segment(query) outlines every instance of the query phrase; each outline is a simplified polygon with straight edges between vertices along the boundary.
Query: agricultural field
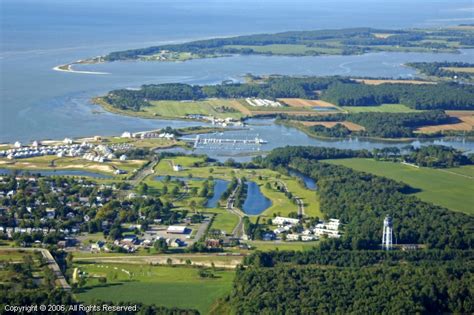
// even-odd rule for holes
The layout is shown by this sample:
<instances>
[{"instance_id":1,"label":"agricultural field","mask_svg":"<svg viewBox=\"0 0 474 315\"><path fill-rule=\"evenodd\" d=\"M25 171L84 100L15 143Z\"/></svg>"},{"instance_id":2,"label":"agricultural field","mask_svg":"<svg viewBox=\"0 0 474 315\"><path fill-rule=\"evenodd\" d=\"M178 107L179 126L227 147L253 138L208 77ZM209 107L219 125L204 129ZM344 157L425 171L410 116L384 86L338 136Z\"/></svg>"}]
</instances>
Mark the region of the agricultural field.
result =
<instances>
[{"instance_id":1,"label":"agricultural field","mask_svg":"<svg viewBox=\"0 0 474 315\"><path fill-rule=\"evenodd\" d=\"M456 72L460 72L474 74L474 67L442 67L443 70Z\"/></svg>"},{"instance_id":2,"label":"agricultural field","mask_svg":"<svg viewBox=\"0 0 474 315\"><path fill-rule=\"evenodd\" d=\"M459 122L450 124L446 124L431 126L425 126L417 129L418 132L425 133L429 133L447 131L470 131L474 130L474 111L446 111L447 114L452 117L455 117L461 121Z\"/></svg>"},{"instance_id":3,"label":"agricultural field","mask_svg":"<svg viewBox=\"0 0 474 315\"><path fill-rule=\"evenodd\" d=\"M154 116L171 117L171 118L178 117L184 117L191 114L196 114L208 116L213 116L219 118L225 118L230 117L236 119L242 118L245 115L239 110L241 108L235 105L236 101L232 99L207 99L209 100L195 101L173 101L169 100L163 101L152 101L150 102L152 106L144 107L144 113L154 117Z\"/></svg>"},{"instance_id":4,"label":"agricultural field","mask_svg":"<svg viewBox=\"0 0 474 315\"><path fill-rule=\"evenodd\" d=\"M418 112L419 110L409 108L408 106L401 104L381 104L383 105L375 106L348 106L340 107L344 110L345 110L350 113L371 112L375 112L398 113L405 113Z\"/></svg>"},{"instance_id":5,"label":"agricultural field","mask_svg":"<svg viewBox=\"0 0 474 315\"><path fill-rule=\"evenodd\" d=\"M474 214L474 209L472 205L474 201L472 192L474 191L474 177L465 176L474 172L473 166L462 166L458 168L448 169L418 168L401 164L400 163L376 161L371 159L355 159L326 160L325 162L341 165L352 168L356 170L366 172L385 177L398 181L403 182L413 187L422 190L414 194L422 200L445 207L451 210L463 212L469 214Z\"/></svg>"},{"instance_id":6,"label":"agricultural field","mask_svg":"<svg viewBox=\"0 0 474 315\"><path fill-rule=\"evenodd\" d=\"M199 269L191 267L152 266L148 264L133 264L99 263L92 264L79 262L74 266L87 273L88 278L86 284L76 295L78 299L86 303L90 303L97 299L116 302L141 302L145 304L154 304L158 306L176 307L180 308L197 309L203 314L207 314L215 301L229 293L231 289L234 271L224 270L212 271L216 278L201 278L198 273ZM107 283L100 283L98 277L103 277L107 278Z\"/></svg>"}]
</instances>

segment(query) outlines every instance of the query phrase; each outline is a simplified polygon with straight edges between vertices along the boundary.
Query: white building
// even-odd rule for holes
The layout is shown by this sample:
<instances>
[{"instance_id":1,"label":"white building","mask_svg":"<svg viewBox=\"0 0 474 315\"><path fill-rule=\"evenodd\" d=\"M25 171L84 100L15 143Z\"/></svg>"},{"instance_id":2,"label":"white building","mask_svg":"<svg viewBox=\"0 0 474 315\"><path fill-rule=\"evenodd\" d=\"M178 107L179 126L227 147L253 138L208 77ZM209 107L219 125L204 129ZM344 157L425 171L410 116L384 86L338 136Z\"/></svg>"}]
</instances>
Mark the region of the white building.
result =
<instances>
[{"instance_id":1,"label":"white building","mask_svg":"<svg viewBox=\"0 0 474 315\"><path fill-rule=\"evenodd\" d=\"M17 148L21 148L22 147L22 143L18 141L17 140L14 144L14 147Z\"/></svg>"},{"instance_id":2,"label":"white building","mask_svg":"<svg viewBox=\"0 0 474 315\"><path fill-rule=\"evenodd\" d=\"M124 138L132 138L132 134L130 132L126 131L122 133L121 137Z\"/></svg>"},{"instance_id":3,"label":"white building","mask_svg":"<svg viewBox=\"0 0 474 315\"><path fill-rule=\"evenodd\" d=\"M63 143L69 145L73 143L73 140L69 138L65 138L63 141Z\"/></svg>"},{"instance_id":4,"label":"white building","mask_svg":"<svg viewBox=\"0 0 474 315\"><path fill-rule=\"evenodd\" d=\"M127 158L127 155L124 154L120 156L119 159L120 161L124 161L127 160L128 156Z\"/></svg>"},{"instance_id":5,"label":"white building","mask_svg":"<svg viewBox=\"0 0 474 315\"><path fill-rule=\"evenodd\" d=\"M295 225L299 223L299 219L284 217L276 216L272 221L273 224L276 225L285 225L289 224L291 225Z\"/></svg>"},{"instance_id":6,"label":"white building","mask_svg":"<svg viewBox=\"0 0 474 315\"><path fill-rule=\"evenodd\" d=\"M183 170L183 167L182 166L178 164L174 164L173 167L172 165L173 171L178 172Z\"/></svg>"},{"instance_id":7,"label":"white building","mask_svg":"<svg viewBox=\"0 0 474 315\"><path fill-rule=\"evenodd\" d=\"M185 226L169 226L167 230L167 233L172 234L185 234L187 230L187 227Z\"/></svg>"}]
</instances>

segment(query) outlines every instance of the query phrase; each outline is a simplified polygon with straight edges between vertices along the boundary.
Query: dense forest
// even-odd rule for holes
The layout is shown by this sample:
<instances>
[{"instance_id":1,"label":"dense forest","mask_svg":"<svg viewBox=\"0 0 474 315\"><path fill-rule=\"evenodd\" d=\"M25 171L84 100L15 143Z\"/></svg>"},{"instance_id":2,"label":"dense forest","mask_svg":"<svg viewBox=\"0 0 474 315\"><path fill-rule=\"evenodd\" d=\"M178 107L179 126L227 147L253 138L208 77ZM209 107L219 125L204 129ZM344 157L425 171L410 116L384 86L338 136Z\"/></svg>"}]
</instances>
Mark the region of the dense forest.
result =
<instances>
[{"instance_id":1,"label":"dense forest","mask_svg":"<svg viewBox=\"0 0 474 315\"><path fill-rule=\"evenodd\" d=\"M331 156L331 151L310 147L286 147L274 150L263 160L263 165L272 168L293 168L314 179L317 183L319 190L321 208L329 217L338 218L344 223L344 234L339 245L343 248L361 249L378 248L381 241L382 231L381 227L385 215L390 214L394 220L394 232L397 244L423 244L430 248L452 248L465 249L474 247L474 238L471 231L474 227L474 218L466 214L456 213L444 208L424 202L409 194L414 190L407 185L373 175L355 171L345 167L325 163L317 161L326 158L336 158L351 154L344 151L333 151L335 156ZM352 156L365 155L364 151L353 151Z\"/></svg>"},{"instance_id":2,"label":"dense forest","mask_svg":"<svg viewBox=\"0 0 474 315\"><path fill-rule=\"evenodd\" d=\"M264 53L247 46L292 45L302 45L309 48L313 47L330 48L335 49L333 53L344 54L359 54L372 51L379 51L388 46L411 48L424 48L434 50L444 49L453 50L449 42L458 42L466 48L473 44L472 33L467 30L442 29L434 30L389 30L366 28L360 28L354 28L330 30L300 31L291 31L273 34L264 34L248 35L224 38L218 38L194 41L180 44L172 44L114 52L104 56L104 60L111 61L133 59L156 54L162 51L181 52L187 52L202 55L243 54L255 54ZM317 55L322 53L314 50L308 49L299 54L304 55ZM388 36L378 36L378 34L388 34Z\"/></svg>"},{"instance_id":3,"label":"dense forest","mask_svg":"<svg viewBox=\"0 0 474 315\"><path fill-rule=\"evenodd\" d=\"M332 85L321 94L322 99L341 106L371 106L385 104L396 104L401 103L415 109L425 110L436 109L453 109L463 110L474 109L474 86L451 83L427 84L395 84L389 83L377 85L369 85L358 83L337 83Z\"/></svg>"},{"instance_id":4,"label":"dense forest","mask_svg":"<svg viewBox=\"0 0 474 315\"><path fill-rule=\"evenodd\" d=\"M349 121L363 126L366 130L358 131L351 131L341 124L337 124L335 127L329 128L317 125L308 128L317 135L331 137L344 137L348 135L353 135L373 137L388 138L419 137L421 136L426 137L426 135L415 133L416 129L423 126L444 124L457 122L457 119L449 116L439 109L434 111L428 111L412 113L387 113L371 112L344 114L336 114L316 116L294 116L278 115L281 120L314 121Z\"/></svg>"},{"instance_id":5,"label":"dense forest","mask_svg":"<svg viewBox=\"0 0 474 315\"><path fill-rule=\"evenodd\" d=\"M344 167L327 164L320 159L366 156L369 152L310 147L286 147L273 150L267 157L259 162L265 166L281 170L293 168L316 180L318 185L322 209L327 216L341 219L344 225L342 239L327 239L318 246L306 251L284 251L256 252L244 259L243 265L238 269L231 294L220 302L226 304L237 314L342 314L355 313L359 314L470 313L474 312L473 276L474 240L471 232L474 227L474 219L467 215L455 213L443 208L425 203L409 195L410 187L390 180L355 171ZM386 251L378 250L381 237L382 220L387 213L394 218L394 233L397 244L421 244L421 249L404 251L400 250Z\"/></svg>"},{"instance_id":6,"label":"dense forest","mask_svg":"<svg viewBox=\"0 0 474 315\"><path fill-rule=\"evenodd\" d=\"M460 62L413 62L405 64L408 66L416 69L423 74L428 76L432 76L444 78L452 78L456 77L459 79L470 79L474 77L474 73L465 72L460 69L445 69L448 68L474 68L474 64L470 63Z\"/></svg>"},{"instance_id":7,"label":"dense forest","mask_svg":"<svg viewBox=\"0 0 474 315\"><path fill-rule=\"evenodd\" d=\"M474 155L465 155L460 151L450 147L444 146L431 145L429 146L423 146L414 150L408 154L402 156L406 162L413 163L419 166L428 167L445 168L452 167L456 167L462 165L474 164Z\"/></svg>"},{"instance_id":8,"label":"dense forest","mask_svg":"<svg viewBox=\"0 0 474 315\"><path fill-rule=\"evenodd\" d=\"M397 314L470 313L474 311L472 284L474 280L471 263L440 264L416 266L407 263L394 266L374 266L359 268L334 268L323 266L310 266L283 265L271 268L250 268L238 270L229 302L236 314Z\"/></svg>"}]
</instances>

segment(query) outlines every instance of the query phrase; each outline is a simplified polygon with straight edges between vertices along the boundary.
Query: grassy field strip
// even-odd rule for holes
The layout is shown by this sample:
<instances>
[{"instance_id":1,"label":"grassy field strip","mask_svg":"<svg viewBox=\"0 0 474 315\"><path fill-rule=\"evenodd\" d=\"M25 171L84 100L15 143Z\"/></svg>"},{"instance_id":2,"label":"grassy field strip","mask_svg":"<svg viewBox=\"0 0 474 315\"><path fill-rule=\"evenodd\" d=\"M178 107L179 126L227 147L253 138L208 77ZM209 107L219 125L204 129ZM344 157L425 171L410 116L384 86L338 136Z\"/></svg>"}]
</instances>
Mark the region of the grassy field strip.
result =
<instances>
[{"instance_id":1,"label":"grassy field strip","mask_svg":"<svg viewBox=\"0 0 474 315\"><path fill-rule=\"evenodd\" d=\"M107 277L107 284L100 284L96 278L89 278L85 287L76 295L79 300L90 304L94 299L98 299L116 302L139 302L161 306L195 309L199 310L202 314L207 314L213 303L219 298L224 296L230 292L235 271L218 270L214 271L216 278L203 278L199 277L197 268L141 265L135 265L115 263L102 263L98 262L94 264L82 264L78 263L74 265L94 277Z\"/></svg>"},{"instance_id":2,"label":"grassy field strip","mask_svg":"<svg viewBox=\"0 0 474 315\"><path fill-rule=\"evenodd\" d=\"M421 189L421 192L414 194L423 200L445 207L454 211L458 211L470 214L474 214L474 210L473 206L474 200L474 179L464 176L459 173L473 174L474 166L463 166L456 169L458 171L452 171L453 169L444 170L428 168L415 168L398 163L377 161L370 159L341 159L339 160L327 160L328 163L337 164L352 168L356 170L370 173L403 182L415 188Z\"/></svg>"},{"instance_id":3,"label":"grassy field strip","mask_svg":"<svg viewBox=\"0 0 474 315\"><path fill-rule=\"evenodd\" d=\"M151 116L176 117L184 117L190 114L198 114L207 116L211 115L220 118L225 118L229 117L237 119L243 117L243 113L235 105L236 102L232 99L208 99L210 100L196 101L174 101L170 100L162 101L151 101L151 106L143 108L145 113L147 113ZM223 107L227 107L233 109L233 111L223 111L219 109Z\"/></svg>"},{"instance_id":4,"label":"grassy field strip","mask_svg":"<svg viewBox=\"0 0 474 315\"><path fill-rule=\"evenodd\" d=\"M383 105L373 106L346 106L340 107L350 113L371 112L376 112L397 113L402 113L419 112L420 110L413 109L408 107L408 106L401 104L381 104Z\"/></svg>"}]
</instances>

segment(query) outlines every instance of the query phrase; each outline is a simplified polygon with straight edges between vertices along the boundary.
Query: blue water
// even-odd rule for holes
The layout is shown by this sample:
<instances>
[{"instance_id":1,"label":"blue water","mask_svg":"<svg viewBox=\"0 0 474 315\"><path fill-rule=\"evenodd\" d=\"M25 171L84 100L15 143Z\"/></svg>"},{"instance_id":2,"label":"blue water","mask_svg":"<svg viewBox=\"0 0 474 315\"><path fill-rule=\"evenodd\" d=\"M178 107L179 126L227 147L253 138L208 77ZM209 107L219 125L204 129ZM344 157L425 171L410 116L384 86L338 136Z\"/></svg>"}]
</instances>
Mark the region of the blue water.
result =
<instances>
[{"instance_id":1,"label":"blue water","mask_svg":"<svg viewBox=\"0 0 474 315\"><path fill-rule=\"evenodd\" d=\"M288 171L291 176L295 176L303 180L304 183L306 187L307 188L311 190L317 190L317 185L315 181L315 180L310 177L305 175L298 171L292 169Z\"/></svg>"},{"instance_id":2,"label":"blue water","mask_svg":"<svg viewBox=\"0 0 474 315\"><path fill-rule=\"evenodd\" d=\"M68 176L87 177L107 179L107 178L111 178L114 176L97 173L79 170L27 170L23 171L23 170L0 169L0 175L10 175L16 172L19 174L29 173L32 174L39 174L43 176Z\"/></svg>"},{"instance_id":3,"label":"blue water","mask_svg":"<svg viewBox=\"0 0 474 315\"><path fill-rule=\"evenodd\" d=\"M312 110L319 111L333 111L337 109L333 107L324 107L320 106L319 106L312 107Z\"/></svg>"},{"instance_id":4,"label":"blue water","mask_svg":"<svg viewBox=\"0 0 474 315\"><path fill-rule=\"evenodd\" d=\"M449 1L427 0L345 1L299 0L292 1L272 0L265 1L243 0L218 1L168 0L157 1L95 0L0 0L0 142L27 141L39 139L119 134L125 130L138 131L168 126L179 127L198 125L190 122L149 120L125 117L103 112L89 102L90 98L117 88L134 87L147 83L174 82L213 83L228 79L240 79L247 71L259 74L341 74L399 76L409 77L414 71L401 67L402 62L422 60L472 60L472 53L466 52L461 55L389 54L375 54L362 56L294 57L241 56L179 63L141 63L123 62L97 66L96 70L107 69L110 75L91 75L56 72L51 70L56 65L87 57L101 55L111 51L193 39L267 32L367 26L385 28L429 27L473 22L472 0L455 0Z\"/></svg>"},{"instance_id":5,"label":"blue water","mask_svg":"<svg viewBox=\"0 0 474 315\"><path fill-rule=\"evenodd\" d=\"M214 181L214 187L213 196L207 201L206 206L208 208L216 208L220 199L223 194L227 189L229 182L225 180L217 179L215 180Z\"/></svg>"},{"instance_id":6,"label":"blue water","mask_svg":"<svg viewBox=\"0 0 474 315\"><path fill-rule=\"evenodd\" d=\"M263 195L259 186L255 182L249 181L246 182L247 188L247 196L245 201L241 209L247 214L252 215L258 215L271 206L271 201Z\"/></svg>"}]
</instances>

